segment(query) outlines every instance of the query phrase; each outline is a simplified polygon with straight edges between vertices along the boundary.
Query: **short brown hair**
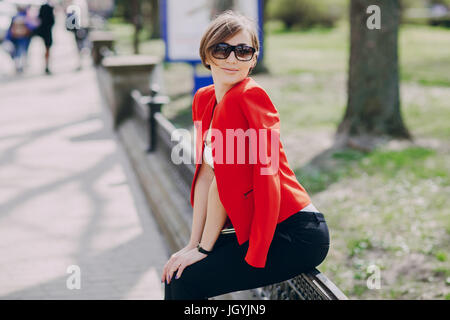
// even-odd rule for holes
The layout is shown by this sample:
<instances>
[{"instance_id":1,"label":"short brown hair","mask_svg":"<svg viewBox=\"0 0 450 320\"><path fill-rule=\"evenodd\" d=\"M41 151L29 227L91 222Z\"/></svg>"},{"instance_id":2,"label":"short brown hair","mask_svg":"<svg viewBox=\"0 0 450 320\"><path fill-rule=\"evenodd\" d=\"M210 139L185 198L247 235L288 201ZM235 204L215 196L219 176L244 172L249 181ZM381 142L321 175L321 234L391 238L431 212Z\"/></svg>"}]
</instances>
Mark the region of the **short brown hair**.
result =
<instances>
[{"instance_id":1,"label":"short brown hair","mask_svg":"<svg viewBox=\"0 0 450 320\"><path fill-rule=\"evenodd\" d=\"M200 43L199 52L202 63L207 69L211 70L211 66L206 63L206 57L211 58L210 52L212 47L216 44L220 43L233 36L243 30L247 31L251 37L252 45L256 50L255 54L258 58L259 49L258 28L255 22L246 16L236 13L231 10L227 10L217 16L211 22L203 35ZM252 69L251 67L249 73L251 73Z\"/></svg>"}]
</instances>

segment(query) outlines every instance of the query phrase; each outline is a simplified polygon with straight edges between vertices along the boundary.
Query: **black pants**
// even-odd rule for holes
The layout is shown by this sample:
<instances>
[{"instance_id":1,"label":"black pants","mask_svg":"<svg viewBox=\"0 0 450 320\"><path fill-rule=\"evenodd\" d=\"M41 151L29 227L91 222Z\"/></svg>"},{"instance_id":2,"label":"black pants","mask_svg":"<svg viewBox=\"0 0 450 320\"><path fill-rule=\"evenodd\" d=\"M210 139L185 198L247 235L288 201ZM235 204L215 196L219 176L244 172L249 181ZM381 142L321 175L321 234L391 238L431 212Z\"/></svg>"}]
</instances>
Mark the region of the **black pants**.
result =
<instances>
[{"instance_id":1,"label":"black pants","mask_svg":"<svg viewBox=\"0 0 450 320\"><path fill-rule=\"evenodd\" d=\"M220 234L213 248L213 252L203 259L185 268L179 279L173 278L169 284L165 284L165 300L200 300L231 292L256 288L284 281L310 270L322 263L328 253L330 240L328 227L322 213L303 211L299 211L277 225L275 233L268 254L265 268L254 268L244 260L248 247L248 241L239 246L235 234Z\"/></svg>"}]
</instances>

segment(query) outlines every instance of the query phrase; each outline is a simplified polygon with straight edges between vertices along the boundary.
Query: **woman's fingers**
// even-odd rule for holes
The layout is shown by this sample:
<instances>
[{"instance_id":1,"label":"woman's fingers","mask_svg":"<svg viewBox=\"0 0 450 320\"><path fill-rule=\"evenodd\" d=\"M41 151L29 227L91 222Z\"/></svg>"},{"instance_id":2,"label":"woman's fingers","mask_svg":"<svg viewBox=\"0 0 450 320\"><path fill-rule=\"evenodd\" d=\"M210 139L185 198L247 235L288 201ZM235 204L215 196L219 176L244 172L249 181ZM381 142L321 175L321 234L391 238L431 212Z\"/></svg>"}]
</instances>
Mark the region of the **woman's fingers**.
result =
<instances>
[{"instance_id":1,"label":"woman's fingers","mask_svg":"<svg viewBox=\"0 0 450 320\"><path fill-rule=\"evenodd\" d=\"M184 259L179 260L179 263L177 267L178 271L176 275L176 279L180 278L185 268L205 258L207 256L203 254L194 249L193 249L182 258Z\"/></svg>"},{"instance_id":2,"label":"woman's fingers","mask_svg":"<svg viewBox=\"0 0 450 320\"><path fill-rule=\"evenodd\" d=\"M167 277L167 283L171 283L170 282L172 279L173 275L177 268L176 267L174 269L174 265L175 266L177 265L172 264L171 268L170 266L166 279Z\"/></svg>"},{"instance_id":3,"label":"woman's fingers","mask_svg":"<svg viewBox=\"0 0 450 320\"><path fill-rule=\"evenodd\" d=\"M162 279L162 282L166 281L168 278L169 271L170 271L173 264L176 259L176 257L174 253L169 260L167 262L163 269Z\"/></svg>"},{"instance_id":4,"label":"woman's fingers","mask_svg":"<svg viewBox=\"0 0 450 320\"><path fill-rule=\"evenodd\" d=\"M163 269L161 281L163 282L167 280L168 280L169 283L172 277L174 272L178 269L178 267L174 269L173 267L174 265L176 266L180 265L180 258L187 252L187 248L183 248L183 249L171 255L170 259L168 260Z\"/></svg>"},{"instance_id":5,"label":"woman's fingers","mask_svg":"<svg viewBox=\"0 0 450 320\"><path fill-rule=\"evenodd\" d=\"M177 270L182 265L180 262L175 268L171 268L171 270L168 275L168 283L170 283L170 280L171 282L173 276Z\"/></svg>"},{"instance_id":6,"label":"woman's fingers","mask_svg":"<svg viewBox=\"0 0 450 320\"><path fill-rule=\"evenodd\" d=\"M178 271L176 275L176 279L178 279L182 276L181 275L186 267L186 266L188 266L183 264L179 266Z\"/></svg>"},{"instance_id":7,"label":"woman's fingers","mask_svg":"<svg viewBox=\"0 0 450 320\"><path fill-rule=\"evenodd\" d=\"M169 261L165 264L165 265L163 269L161 281L164 282L166 279L168 267Z\"/></svg>"},{"instance_id":8,"label":"woman's fingers","mask_svg":"<svg viewBox=\"0 0 450 320\"><path fill-rule=\"evenodd\" d=\"M170 283L171 280L175 271L178 269L179 265L181 265L180 258L179 256L172 255L172 257L167 263L163 271L163 282L165 279L167 283Z\"/></svg>"}]
</instances>

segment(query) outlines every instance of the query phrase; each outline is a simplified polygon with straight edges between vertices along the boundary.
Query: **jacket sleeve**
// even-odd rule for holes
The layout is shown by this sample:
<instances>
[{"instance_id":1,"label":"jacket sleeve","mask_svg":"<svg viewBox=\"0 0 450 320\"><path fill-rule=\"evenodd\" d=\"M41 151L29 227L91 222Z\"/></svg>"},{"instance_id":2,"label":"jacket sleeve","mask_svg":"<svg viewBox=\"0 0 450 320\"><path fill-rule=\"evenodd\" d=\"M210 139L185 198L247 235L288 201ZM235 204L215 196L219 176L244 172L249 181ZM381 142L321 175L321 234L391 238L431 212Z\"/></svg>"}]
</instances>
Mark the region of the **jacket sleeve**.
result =
<instances>
[{"instance_id":1,"label":"jacket sleeve","mask_svg":"<svg viewBox=\"0 0 450 320\"><path fill-rule=\"evenodd\" d=\"M249 124L249 128L256 131L257 155L255 164L253 160L253 182L254 214L252 219L249 240L249 247L245 259L247 263L255 267L264 268L266 263L268 251L273 238L279 215L280 207L279 151L280 122L278 112L264 89L257 87L253 87L243 92L242 99L241 108ZM250 151L255 149L250 147ZM266 157L262 157L265 153Z\"/></svg>"}]
</instances>

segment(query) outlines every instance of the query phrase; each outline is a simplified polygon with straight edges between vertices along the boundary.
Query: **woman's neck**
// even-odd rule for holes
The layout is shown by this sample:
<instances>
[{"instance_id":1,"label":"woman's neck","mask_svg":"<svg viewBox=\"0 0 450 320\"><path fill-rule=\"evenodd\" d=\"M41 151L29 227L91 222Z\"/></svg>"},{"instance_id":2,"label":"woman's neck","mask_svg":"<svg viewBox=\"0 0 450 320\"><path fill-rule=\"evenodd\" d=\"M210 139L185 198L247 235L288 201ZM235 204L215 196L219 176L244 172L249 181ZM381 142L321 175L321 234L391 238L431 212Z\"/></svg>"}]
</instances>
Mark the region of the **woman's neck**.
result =
<instances>
[{"instance_id":1,"label":"woman's neck","mask_svg":"<svg viewBox=\"0 0 450 320\"><path fill-rule=\"evenodd\" d=\"M217 104L220 103L220 102L228 90L232 88L235 85L233 84L230 85L228 84L219 83L214 85Z\"/></svg>"}]
</instances>

